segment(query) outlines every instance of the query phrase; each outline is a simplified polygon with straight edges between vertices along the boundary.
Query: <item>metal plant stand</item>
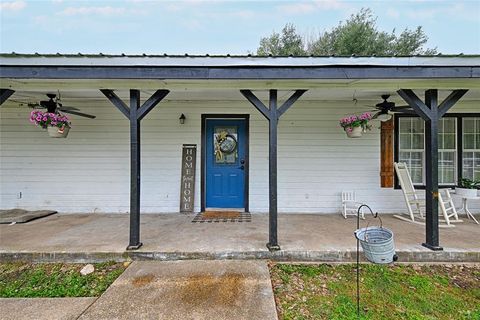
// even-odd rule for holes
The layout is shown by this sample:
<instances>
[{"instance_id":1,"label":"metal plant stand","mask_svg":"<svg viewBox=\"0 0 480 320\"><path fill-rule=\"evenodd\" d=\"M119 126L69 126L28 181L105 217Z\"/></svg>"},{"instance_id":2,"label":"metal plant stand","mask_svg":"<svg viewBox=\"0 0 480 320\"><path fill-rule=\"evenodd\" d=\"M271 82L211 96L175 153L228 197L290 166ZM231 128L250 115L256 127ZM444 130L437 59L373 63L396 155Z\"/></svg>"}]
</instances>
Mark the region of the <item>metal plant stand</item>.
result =
<instances>
[{"instance_id":1,"label":"metal plant stand","mask_svg":"<svg viewBox=\"0 0 480 320\"><path fill-rule=\"evenodd\" d=\"M360 242L358 236L356 236L356 242L357 240L356 247L356 283L357 305L357 318L360 319L360 259L359 255L360 251L359 252ZM381 222L381 218L378 216L378 212L374 213L372 209L367 205L363 204L358 207L357 212L357 230L361 229L360 228L360 215L364 207L368 209L374 218L378 218ZM398 260L398 257L395 253L392 258L394 262ZM383 228L383 224L381 223L381 224ZM392 237L393 239L393 234Z\"/></svg>"}]
</instances>

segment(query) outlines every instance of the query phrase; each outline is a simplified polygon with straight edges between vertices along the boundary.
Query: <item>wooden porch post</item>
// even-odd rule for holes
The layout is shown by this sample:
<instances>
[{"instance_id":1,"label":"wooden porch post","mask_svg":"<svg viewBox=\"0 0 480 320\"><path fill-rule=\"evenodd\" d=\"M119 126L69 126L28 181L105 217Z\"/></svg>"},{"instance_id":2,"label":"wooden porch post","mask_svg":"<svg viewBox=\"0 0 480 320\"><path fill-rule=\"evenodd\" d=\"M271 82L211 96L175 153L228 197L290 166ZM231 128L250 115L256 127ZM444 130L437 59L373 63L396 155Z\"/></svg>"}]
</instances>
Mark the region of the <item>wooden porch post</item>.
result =
<instances>
[{"instance_id":1,"label":"wooden porch post","mask_svg":"<svg viewBox=\"0 0 480 320\"><path fill-rule=\"evenodd\" d=\"M2 105L15 91L10 89L0 89L0 105Z\"/></svg>"},{"instance_id":2,"label":"wooden porch post","mask_svg":"<svg viewBox=\"0 0 480 320\"><path fill-rule=\"evenodd\" d=\"M269 95L269 109L249 90L239 90L242 94L257 110L261 112L264 117L269 121L269 241L267 244L267 248L271 251L281 250L278 244L277 229L277 215L278 211L277 206L277 135L278 122L280 118L307 90L296 90L294 94L279 108L278 107L277 90L270 90Z\"/></svg>"},{"instance_id":3,"label":"wooden porch post","mask_svg":"<svg viewBox=\"0 0 480 320\"><path fill-rule=\"evenodd\" d=\"M169 92L169 90L158 90L142 105L140 105L140 91L135 89L130 90L130 109L111 89L102 89L101 92L130 120L130 149L131 153L130 170L130 234L129 243L127 250L139 249L143 245L140 241L140 166L141 162L140 153L140 125L141 121Z\"/></svg>"},{"instance_id":4,"label":"wooden porch post","mask_svg":"<svg viewBox=\"0 0 480 320\"><path fill-rule=\"evenodd\" d=\"M420 100L412 90L408 89L400 89L397 92L415 111L425 122L425 155L426 161L425 165L426 175L426 242L421 244L432 250L438 251L443 249L439 244L438 204L438 120L469 90L455 90L438 106L438 89L430 89L425 91L425 104Z\"/></svg>"}]
</instances>

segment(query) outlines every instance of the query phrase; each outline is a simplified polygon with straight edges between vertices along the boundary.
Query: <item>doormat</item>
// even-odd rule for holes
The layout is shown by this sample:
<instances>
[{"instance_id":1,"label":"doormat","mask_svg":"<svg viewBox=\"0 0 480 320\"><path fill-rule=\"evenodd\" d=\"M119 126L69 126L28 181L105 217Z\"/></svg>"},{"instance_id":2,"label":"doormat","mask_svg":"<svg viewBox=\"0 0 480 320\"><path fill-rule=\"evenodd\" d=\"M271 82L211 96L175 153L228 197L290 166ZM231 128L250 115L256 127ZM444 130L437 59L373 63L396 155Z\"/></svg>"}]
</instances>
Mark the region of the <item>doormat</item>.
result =
<instances>
[{"instance_id":1,"label":"doormat","mask_svg":"<svg viewBox=\"0 0 480 320\"><path fill-rule=\"evenodd\" d=\"M215 222L251 222L251 214L246 212L224 211L209 211L203 212L197 214L191 222L201 222L199 223L208 222L208 223Z\"/></svg>"},{"instance_id":2,"label":"doormat","mask_svg":"<svg viewBox=\"0 0 480 320\"><path fill-rule=\"evenodd\" d=\"M21 209L12 209L8 210L0 210L0 224L8 224L21 223L25 223L32 220L37 219L51 215L57 213L57 211L49 210L29 211Z\"/></svg>"}]
</instances>

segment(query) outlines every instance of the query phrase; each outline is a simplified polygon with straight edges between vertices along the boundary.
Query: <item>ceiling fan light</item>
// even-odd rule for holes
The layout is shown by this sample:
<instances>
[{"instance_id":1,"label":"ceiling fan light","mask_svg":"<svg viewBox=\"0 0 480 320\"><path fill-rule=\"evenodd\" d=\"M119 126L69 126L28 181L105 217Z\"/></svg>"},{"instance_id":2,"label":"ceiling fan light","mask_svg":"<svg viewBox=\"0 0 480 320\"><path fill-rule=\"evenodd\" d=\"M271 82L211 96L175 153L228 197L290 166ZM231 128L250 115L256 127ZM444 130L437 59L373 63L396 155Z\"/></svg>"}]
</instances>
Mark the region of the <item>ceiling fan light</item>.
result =
<instances>
[{"instance_id":1,"label":"ceiling fan light","mask_svg":"<svg viewBox=\"0 0 480 320\"><path fill-rule=\"evenodd\" d=\"M376 118L381 121L384 122L390 120L392 117L392 115L388 113L380 113Z\"/></svg>"}]
</instances>

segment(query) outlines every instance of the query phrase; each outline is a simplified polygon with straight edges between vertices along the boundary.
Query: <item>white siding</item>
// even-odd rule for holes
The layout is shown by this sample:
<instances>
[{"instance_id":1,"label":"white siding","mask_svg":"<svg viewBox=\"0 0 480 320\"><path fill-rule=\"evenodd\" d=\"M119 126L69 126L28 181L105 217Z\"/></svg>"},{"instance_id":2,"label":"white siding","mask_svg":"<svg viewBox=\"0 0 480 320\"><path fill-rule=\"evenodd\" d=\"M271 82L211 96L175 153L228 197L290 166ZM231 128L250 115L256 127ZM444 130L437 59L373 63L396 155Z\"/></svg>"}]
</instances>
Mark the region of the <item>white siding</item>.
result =
<instances>
[{"instance_id":1,"label":"white siding","mask_svg":"<svg viewBox=\"0 0 480 320\"><path fill-rule=\"evenodd\" d=\"M1 122L0 193L1 209L17 207L28 209L55 209L62 212L127 212L129 208L129 123L121 113L106 101L81 107L81 111L98 115L96 120L73 117L73 127L67 139L51 139L40 129L28 123L29 109L5 103L0 109ZM404 212L405 208L400 190L380 189L379 174L379 123L375 121L373 130L359 139L347 139L337 120L344 115L364 111L363 107L353 106L351 102L298 102L282 117L279 126L278 167L278 203L280 212L307 212L330 213L339 211L339 195L342 190L356 190L357 198L381 212ZM237 113L250 115L250 208L252 212L268 212L268 128L266 120L247 102L190 101L186 102L162 102L142 122L142 174L141 197L142 212L178 212L181 144L198 144L195 210L200 208L200 176L201 114ZM457 106L451 112L479 112L473 106L463 107ZM181 112L188 118L183 126L177 122ZM23 198L17 199L20 192Z\"/></svg>"}]
</instances>

